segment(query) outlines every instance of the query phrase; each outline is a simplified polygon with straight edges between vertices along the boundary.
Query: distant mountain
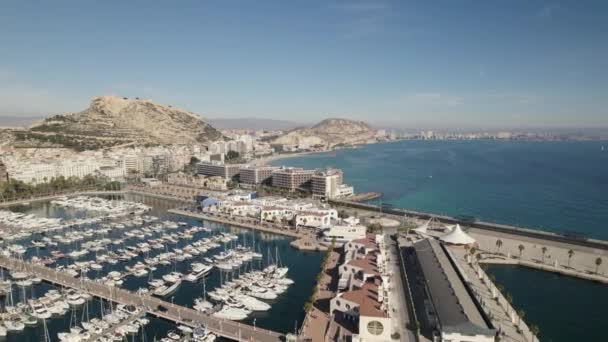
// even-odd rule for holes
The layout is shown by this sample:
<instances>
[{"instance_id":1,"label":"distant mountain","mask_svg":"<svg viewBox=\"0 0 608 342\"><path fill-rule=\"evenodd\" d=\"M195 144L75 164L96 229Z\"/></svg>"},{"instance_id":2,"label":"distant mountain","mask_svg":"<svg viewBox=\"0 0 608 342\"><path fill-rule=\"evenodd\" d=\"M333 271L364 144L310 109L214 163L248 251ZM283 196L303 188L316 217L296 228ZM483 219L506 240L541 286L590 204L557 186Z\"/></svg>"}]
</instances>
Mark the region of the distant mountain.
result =
<instances>
[{"instance_id":1,"label":"distant mountain","mask_svg":"<svg viewBox=\"0 0 608 342\"><path fill-rule=\"evenodd\" d=\"M140 144L187 144L204 142L224 138L222 134L198 115L190 112L158 104L148 100L130 99L111 96L102 96L93 98L89 107L83 112L53 116L33 125L28 131L18 132L17 139L22 142L26 142L52 144L81 149L93 149L131 143Z\"/></svg>"},{"instance_id":2,"label":"distant mountain","mask_svg":"<svg viewBox=\"0 0 608 342\"><path fill-rule=\"evenodd\" d=\"M303 128L297 129L275 139L272 143L286 145L302 145L311 146L320 145L328 147L333 147L339 145L353 145L370 143L378 141L378 131L374 129L365 122L345 119L332 118L324 120L317 124L309 128Z\"/></svg>"},{"instance_id":3,"label":"distant mountain","mask_svg":"<svg viewBox=\"0 0 608 342\"><path fill-rule=\"evenodd\" d=\"M215 128L228 130L237 129L264 130L270 131L283 130L290 130L302 125L298 123L286 120L282 120L259 118L253 118L224 119L209 119L209 121Z\"/></svg>"}]
</instances>

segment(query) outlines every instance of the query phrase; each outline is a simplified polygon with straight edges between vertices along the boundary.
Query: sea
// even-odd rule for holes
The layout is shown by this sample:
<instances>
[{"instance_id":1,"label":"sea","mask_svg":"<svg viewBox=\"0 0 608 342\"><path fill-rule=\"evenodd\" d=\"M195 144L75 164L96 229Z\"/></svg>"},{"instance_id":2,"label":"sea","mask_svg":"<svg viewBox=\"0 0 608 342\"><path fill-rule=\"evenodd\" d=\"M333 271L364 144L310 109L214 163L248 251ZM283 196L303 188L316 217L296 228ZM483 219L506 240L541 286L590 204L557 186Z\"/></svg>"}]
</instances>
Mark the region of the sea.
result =
<instances>
[{"instance_id":1,"label":"sea","mask_svg":"<svg viewBox=\"0 0 608 342\"><path fill-rule=\"evenodd\" d=\"M196 233L193 240L181 240L175 245L168 248L182 248L187 244L205 237L223 232L228 232L238 235L238 240L191 259L168 266L157 265L157 270L153 273L154 278L159 278L164 274L174 271L188 273L191 262L201 262L204 257L210 257L234 245L255 246L255 250L263 254L263 259L249 262L233 272L221 272L215 268L203 281L192 283L184 281L175 294L163 299L183 306L192 307L196 298L203 296L203 289L211 291L225 281L238 277L241 273L262 268L270 263L280 262L281 265L289 267L288 277L295 281L287 291L271 302L271 309L265 312L256 312L242 322L284 333L294 332L302 323L304 316L303 306L312 294L323 255L321 252L305 252L294 249L289 244L292 239L281 235L253 231L211 222L192 219L168 213L168 209L178 205L166 200L131 194L123 196L105 197L109 199L122 199L144 203L152 207L150 214L158 217L162 220L187 223L187 225L169 233L181 231L193 226L204 226L212 229L210 233L202 232ZM57 333L69 331L70 327L79 325L82 321L101 316L102 309L108 312L110 304L94 299L83 306L70 311L67 315L47 321L47 328L51 341L58 341ZM41 217L51 217L68 219L95 216L91 211L61 207L48 202L34 202L30 204L15 206L8 208L13 211L26 213ZM147 316L152 321L139 333L128 338L133 341L151 342L165 337L167 333L177 329L174 323ZM12 297L2 298L0 307L38 297L55 287L44 283L24 289L14 287ZM6 341L44 341L44 326L40 324L19 333L9 333ZM138 261L143 261L144 256L140 256L132 260L114 265L105 264L102 271L89 271L87 277L96 278L110 271L124 271L125 265L132 265ZM140 278L128 276L121 287L132 291L147 287L148 276ZM49 250L45 249L30 248L24 256L25 259L35 256L43 257L49 255ZM60 250L66 254L70 251L79 249L78 242L73 245L60 245ZM20 241L13 241L26 246L32 245L30 240L41 238L37 235ZM106 237L119 238L125 232L121 230L112 230ZM95 256L91 253L81 260L94 260ZM67 258L62 260L57 264L70 263L72 259ZM125 246L140 242L127 240ZM153 250L149 256L159 254Z\"/></svg>"},{"instance_id":2,"label":"sea","mask_svg":"<svg viewBox=\"0 0 608 342\"><path fill-rule=\"evenodd\" d=\"M373 203L452 216L465 215L481 220L561 233L574 233L591 238L608 239L608 142L589 141L579 142L468 141L407 141L375 144L325 153L275 160L270 164L309 168L337 167L343 169L346 183L354 185L356 192L380 192L384 195ZM514 299L515 306L526 312L526 321L539 327L541 341L605 341L602 322L608 315L608 287L583 280L573 279L519 267L493 266L487 269Z\"/></svg>"}]
</instances>

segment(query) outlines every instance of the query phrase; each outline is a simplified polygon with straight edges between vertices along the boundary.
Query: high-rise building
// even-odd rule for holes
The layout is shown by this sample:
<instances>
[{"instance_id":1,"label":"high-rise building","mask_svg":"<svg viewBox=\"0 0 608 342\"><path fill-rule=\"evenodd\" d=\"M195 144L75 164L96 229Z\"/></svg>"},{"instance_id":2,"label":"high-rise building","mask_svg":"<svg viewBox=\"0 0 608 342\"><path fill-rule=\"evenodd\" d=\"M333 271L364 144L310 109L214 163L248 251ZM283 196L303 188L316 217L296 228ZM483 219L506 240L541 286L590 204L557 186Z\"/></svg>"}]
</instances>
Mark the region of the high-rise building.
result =
<instances>
[{"instance_id":1,"label":"high-rise building","mask_svg":"<svg viewBox=\"0 0 608 342\"><path fill-rule=\"evenodd\" d=\"M257 185L265 183L269 183L272 177L273 172L279 169L279 167L265 166L254 166L245 166L240 169L240 182L246 184L253 185Z\"/></svg>"},{"instance_id":2,"label":"high-rise building","mask_svg":"<svg viewBox=\"0 0 608 342\"><path fill-rule=\"evenodd\" d=\"M281 168L272 172L272 186L290 190L290 191L294 191L295 189L309 185L314 174L316 170L306 170L302 168Z\"/></svg>"},{"instance_id":3,"label":"high-rise building","mask_svg":"<svg viewBox=\"0 0 608 342\"><path fill-rule=\"evenodd\" d=\"M218 176L222 177L226 179L232 179L238 175L243 164L224 164L217 162L211 162L202 162L197 165L197 173L202 175L209 176Z\"/></svg>"},{"instance_id":4,"label":"high-rise building","mask_svg":"<svg viewBox=\"0 0 608 342\"><path fill-rule=\"evenodd\" d=\"M343 172L338 169L329 169L316 172L312 177L312 190L313 196L331 198L343 197L348 195L352 195L354 191L353 187L343 184Z\"/></svg>"}]
</instances>

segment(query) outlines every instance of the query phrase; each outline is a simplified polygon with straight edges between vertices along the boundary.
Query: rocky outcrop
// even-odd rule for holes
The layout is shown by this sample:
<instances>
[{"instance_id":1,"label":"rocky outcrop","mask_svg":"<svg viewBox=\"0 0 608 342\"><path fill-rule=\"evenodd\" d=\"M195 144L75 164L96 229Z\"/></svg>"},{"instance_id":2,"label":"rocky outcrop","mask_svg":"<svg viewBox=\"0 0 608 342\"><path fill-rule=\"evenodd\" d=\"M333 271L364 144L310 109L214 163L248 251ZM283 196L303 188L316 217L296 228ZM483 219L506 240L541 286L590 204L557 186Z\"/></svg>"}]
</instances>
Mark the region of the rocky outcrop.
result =
<instances>
[{"instance_id":1,"label":"rocky outcrop","mask_svg":"<svg viewBox=\"0 0 608 342\"><path fill-rule=\"evenodd\" d=\"M324 146L328 148L339 146L345 146L372 143L377 141L377 131L364 122L345 119L332 118L324 120L317 124L309 128L305 128L297 129L275 139L273 143L282 145L305 146L313 147L314 146Z\"/></svg>"},{"instance_id":2,"label":"rocky outcrop","mask_svg":"<svg viewBox=\"0 0 608 342\"><path fill-rule=\"evenodd\" d=\"M30 128L30 136L40 137L44 136L51 141L53 135L64 140L68 139L72 143L80 141L86 144L91 144L103 146L110 146L127 143L150 144L186 144L199 143L213 140L224 139L222 134L199 116L190 112L158 104L148 100L130 99L111 96L94 97L88 109L78 113L59 115L48 118Z\"/></svg>"}]
</instances>

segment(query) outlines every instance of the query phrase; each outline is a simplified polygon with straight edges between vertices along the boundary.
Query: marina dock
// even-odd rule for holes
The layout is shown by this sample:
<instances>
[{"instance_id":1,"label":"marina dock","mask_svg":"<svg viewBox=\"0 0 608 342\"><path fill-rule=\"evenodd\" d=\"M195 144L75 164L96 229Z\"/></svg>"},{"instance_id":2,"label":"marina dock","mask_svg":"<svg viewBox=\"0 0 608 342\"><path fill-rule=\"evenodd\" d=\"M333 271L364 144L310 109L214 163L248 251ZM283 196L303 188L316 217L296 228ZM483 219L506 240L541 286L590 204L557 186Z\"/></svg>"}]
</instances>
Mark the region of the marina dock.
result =
<instances>
[{"instance_id":1,"label":"marina dock","mask_svg":"<svg viewBox=\"0 0 608 342\"><path fill-rule=\"evenodd\" d=\"M200 325L205 326L208 330L217 335L231 340L268 342L283 341L285 335L275 332L228 320L219 319L183 306L173 304L149 295L141 295L119 288L110 286L90 280L75 278L64 272L52 269L41 265L22 261L8 256L0 256L0 266L10 271L21 271L35 274L44 281L67 288L85 291L95 297L121 304L134 306L140 308L148 314L194 328Z\"/></svg>"}]
</instances>

